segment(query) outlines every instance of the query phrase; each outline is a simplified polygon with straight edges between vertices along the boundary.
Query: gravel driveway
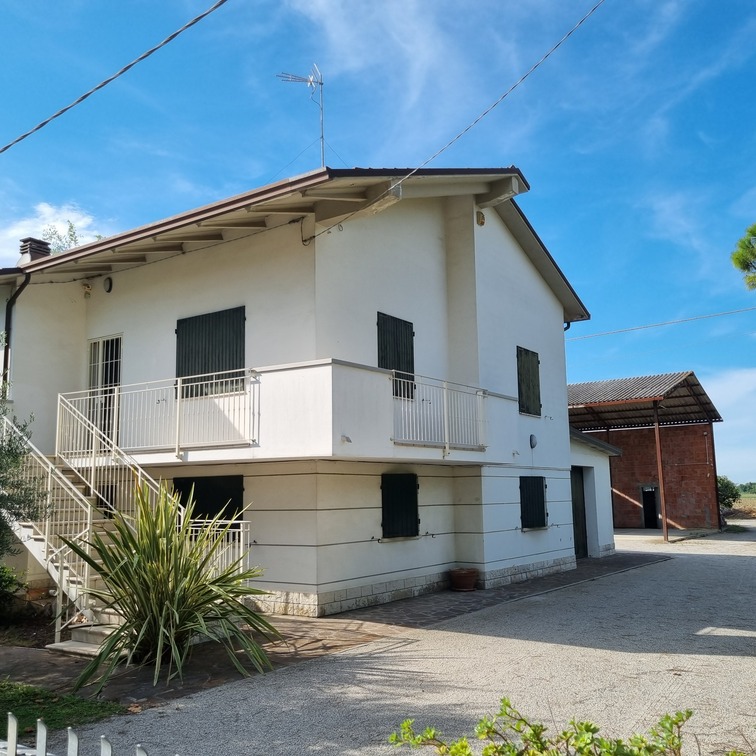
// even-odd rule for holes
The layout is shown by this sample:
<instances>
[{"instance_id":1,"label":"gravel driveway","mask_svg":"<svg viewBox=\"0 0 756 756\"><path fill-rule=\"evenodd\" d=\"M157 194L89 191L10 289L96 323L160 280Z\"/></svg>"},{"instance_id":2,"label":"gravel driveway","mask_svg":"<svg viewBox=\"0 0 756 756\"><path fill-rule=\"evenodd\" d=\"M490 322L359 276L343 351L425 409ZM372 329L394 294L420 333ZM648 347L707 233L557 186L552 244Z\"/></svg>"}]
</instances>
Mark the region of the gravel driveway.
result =
<instances>
[{"instance_id":1,"label":"gravel driveway","mask_svg":"<svg viewBox=\"0 0 756 756\"><path fill-rule=\"evenodd\" d=\"M756 746L756 530L740 534L722 534L665 545L644 533L618 536L618 550L657 551L672 555L673 559L472 613L425 629L409 630L379 641L184 698L174 704L82 728L83 753L99 753L95 746L100 734L107 734L118 754L134 753L134 745L141 742L151 755L213 756L326 754L375 756L398 752L386 744L387 735L406 717L416 718L418 727L432 724L448 735L469 732L478 715L496 710L501 696L507 694L524 713L559 728L571 718L595 720L606 734L623 736L650 727L662 713L691 707L696 713L686 727L689 753L697 753L696 736L704 753L717 753L728 747L744 747L743 734ZM52 752L65 753L62 735L55 735L48 746Z\"/></svg>"}]
</instances>

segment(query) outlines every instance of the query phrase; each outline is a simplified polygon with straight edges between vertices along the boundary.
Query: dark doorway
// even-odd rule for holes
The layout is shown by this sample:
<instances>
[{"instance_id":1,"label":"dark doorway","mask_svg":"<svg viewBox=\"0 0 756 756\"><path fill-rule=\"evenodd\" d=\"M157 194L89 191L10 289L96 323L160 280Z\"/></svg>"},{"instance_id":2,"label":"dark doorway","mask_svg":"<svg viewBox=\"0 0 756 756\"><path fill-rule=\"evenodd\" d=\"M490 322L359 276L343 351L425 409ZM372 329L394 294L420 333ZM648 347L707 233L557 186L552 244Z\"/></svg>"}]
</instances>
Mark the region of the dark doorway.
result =
<instances>
[{"instance_id":1,"label":"dark doorway","mask_svg":"<svg viewBox=\"0 0 756 756\"><path fill-rule=\"evenodd\" d=\"M657 487L642 487L643 524L645 528L658 529L660 526L657 503Z\"/></svg>"},{"instance_id":2,"label":"dark doorway","mask_svg":"<svg viewBox=\"0 0 756 756\"><path fill-rule=\"evenodd\" d=\"M584 482L583 468L572 466L571 471L572 507L575 554L576 558L584 558L588 556Z\"/></svg>"},{"instance_id":3,"label":"dark doorway","mask_svg":"<svg viewBox=\"0 0 756 756\"><path fill-rule=\"evenodd\" d=\"M239 513L243 508L243 476L231 476L190 477L174 478L174 490L179 494L182 505L186 505L192 491L195 504L193 514L193 519L211 519L221 513L222 519L236 519Z\"/></svg>"}]
</instances>

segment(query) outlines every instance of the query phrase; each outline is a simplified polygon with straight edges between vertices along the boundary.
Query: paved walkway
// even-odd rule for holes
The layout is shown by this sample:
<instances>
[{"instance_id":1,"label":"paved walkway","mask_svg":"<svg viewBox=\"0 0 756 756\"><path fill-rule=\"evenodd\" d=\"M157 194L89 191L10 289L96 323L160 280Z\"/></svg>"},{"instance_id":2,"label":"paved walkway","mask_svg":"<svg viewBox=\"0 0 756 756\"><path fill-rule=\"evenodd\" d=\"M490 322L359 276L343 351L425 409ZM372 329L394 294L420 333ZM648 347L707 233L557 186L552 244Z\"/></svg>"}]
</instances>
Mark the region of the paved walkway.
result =
<instances>
[{"instance_id":1,"label":"paved walkway","mask_svg":"<svg viewBox=\"0 0 756 756\"><path fill-rule=\"evenodd\" d=\"M207 648L198 652L184 686L156 691L135 679L118 681L109 693L120 692L161 706L82 729L83 754L94 753L99 735L106 732L119 753L132 753L136 742L144 744L151 756L193 754L282 756L309 753L367 756L396 753L384 740L402 719L413 715L421 726L432 724L451 734L469 731L478 715L496 710L500 696L507 695L525 712L554 728L574 717L596 720L608 734L624 735L649 727L663 712L691 706L697 713L687 730L699 740L703 754L743 745L739 732L756 741L756 618L752 607L756 586L756 528L742 534L722 534L664 545L657 534L618 534L619 555L605 560L581 562L578 570L500 589L469 594L444 593L319 620L284 618L278 623L291 642L289 649L271 652L277 664L288 666L270 674L240 680L227 673L228 663L205 656ZM62 735L52 736L51 751L65 753Z\"/></svg>"},{"instance_id":2,"label":"paved walkway","mask_svg":"<svg viewBox=\"0 0 756 756\"><path fill-rule=\"evenodd\" d=\"M266 643L265 647L275 668L288 666L396 634L404 628L421 628L471 612L639 567L668 557L663 555L638 553L619 553L606 558L579 560L578 569L489 590L466 592L447 591L343 613L324 618L275 616L270 619L283 636L284 642ZM114 676L103 691L102 697L129 705L154 706L239 679L239 675L223 650L215 644L201 644L195 648L183 681L174 680L168 685L153 686L151 669L130 668ZM36 685L67 693L87 662L80 658L33 648L0 647L0 672L15 681ZM252 665L244 664L253 673Z\"/></svg>"}]
</instances>

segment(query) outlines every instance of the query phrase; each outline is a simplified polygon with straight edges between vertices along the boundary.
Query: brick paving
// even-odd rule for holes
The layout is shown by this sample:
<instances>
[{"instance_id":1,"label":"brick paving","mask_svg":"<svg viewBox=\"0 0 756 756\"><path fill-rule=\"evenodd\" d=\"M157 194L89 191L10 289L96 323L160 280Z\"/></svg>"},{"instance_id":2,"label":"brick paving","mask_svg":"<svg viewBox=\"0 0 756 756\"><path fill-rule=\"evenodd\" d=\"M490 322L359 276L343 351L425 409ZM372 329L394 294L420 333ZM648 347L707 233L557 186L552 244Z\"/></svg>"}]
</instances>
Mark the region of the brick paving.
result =
<instances>
[{"instance_id":1,"label":"brick paving","mask_svg":"<svg viewBox=\"0 0 756 756\"><path fill-rule=\"evenodd\" d=\"M445 591L354 610L334 615L333 619L341 618L404 627L419 628L496 605L555 590L571 585L597 579L607 575L633 569L670 558L669 556L649 553L617 553L600 559L583 559L578 561L576 569L510 584L497 588L467 592Z\"/></svg>"}]
</instances>

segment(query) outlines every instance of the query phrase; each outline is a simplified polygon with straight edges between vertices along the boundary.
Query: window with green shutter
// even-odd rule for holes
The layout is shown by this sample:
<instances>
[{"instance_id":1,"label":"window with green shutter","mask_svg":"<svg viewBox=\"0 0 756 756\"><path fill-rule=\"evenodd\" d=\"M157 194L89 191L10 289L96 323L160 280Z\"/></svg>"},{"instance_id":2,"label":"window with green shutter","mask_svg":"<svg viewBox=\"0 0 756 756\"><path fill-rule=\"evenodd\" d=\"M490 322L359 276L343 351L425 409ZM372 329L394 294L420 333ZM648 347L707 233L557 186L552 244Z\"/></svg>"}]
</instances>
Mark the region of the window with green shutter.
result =
<instances>
[{"instance_id":1,"label":"window with green shutter","mask_svg":"<svg viewBox=\"0 0 756 756\"><path fill-rule=\"evenodd\" d=\"M546 497L545 498L546 485L544 476L523 476L519 478L520 490L521 524L522 529L546 528L547 524Z\"/></svg>"},{"instance_id":2,"label":"window with green shutter","mask_svg":"<svg viewBox=\"0 0 756 756\"><path fill-rule=\"evenodd\" d=\"M418 483L416 474L390 473L381 475L382 515L382 538L414 537L419 535L418 497Z\"/></svg>"},{"instance_id":3,"label":"window with green shutter","mask_svg":"<svg viewBox=\"0 0 756 756\"><path fill-rule=\"evenodd\" d=\"M541 416L539 360L537 353L519 346L517 346L517 355L519 413Z\"/></svg>"},{"instance_id":4,"label":"window with green shutter","mask_svg":"<svg viewBox=\"0 0 756 756\"><path fill-rule=\"evenodd\" d=\"M245 307L234 308L181 319L177 320L176 335L176 377L184 379L183 397L194 397L218 392L237 391L243 389L243 370L245 366Z\"/></svg>"},{"instance_id":5,"label":"window with green shutter","mask_svg":"<svg viewBox=\"0 0 756 756\"><path fill-rule=\"evenodd\" d=\"M378 367L395 371L396 377L394 384L394 396L408 398L414 398L414 332L412 323L393 316L378 312L377 317L377 329Z\"/></svg>"}]
</instances>

